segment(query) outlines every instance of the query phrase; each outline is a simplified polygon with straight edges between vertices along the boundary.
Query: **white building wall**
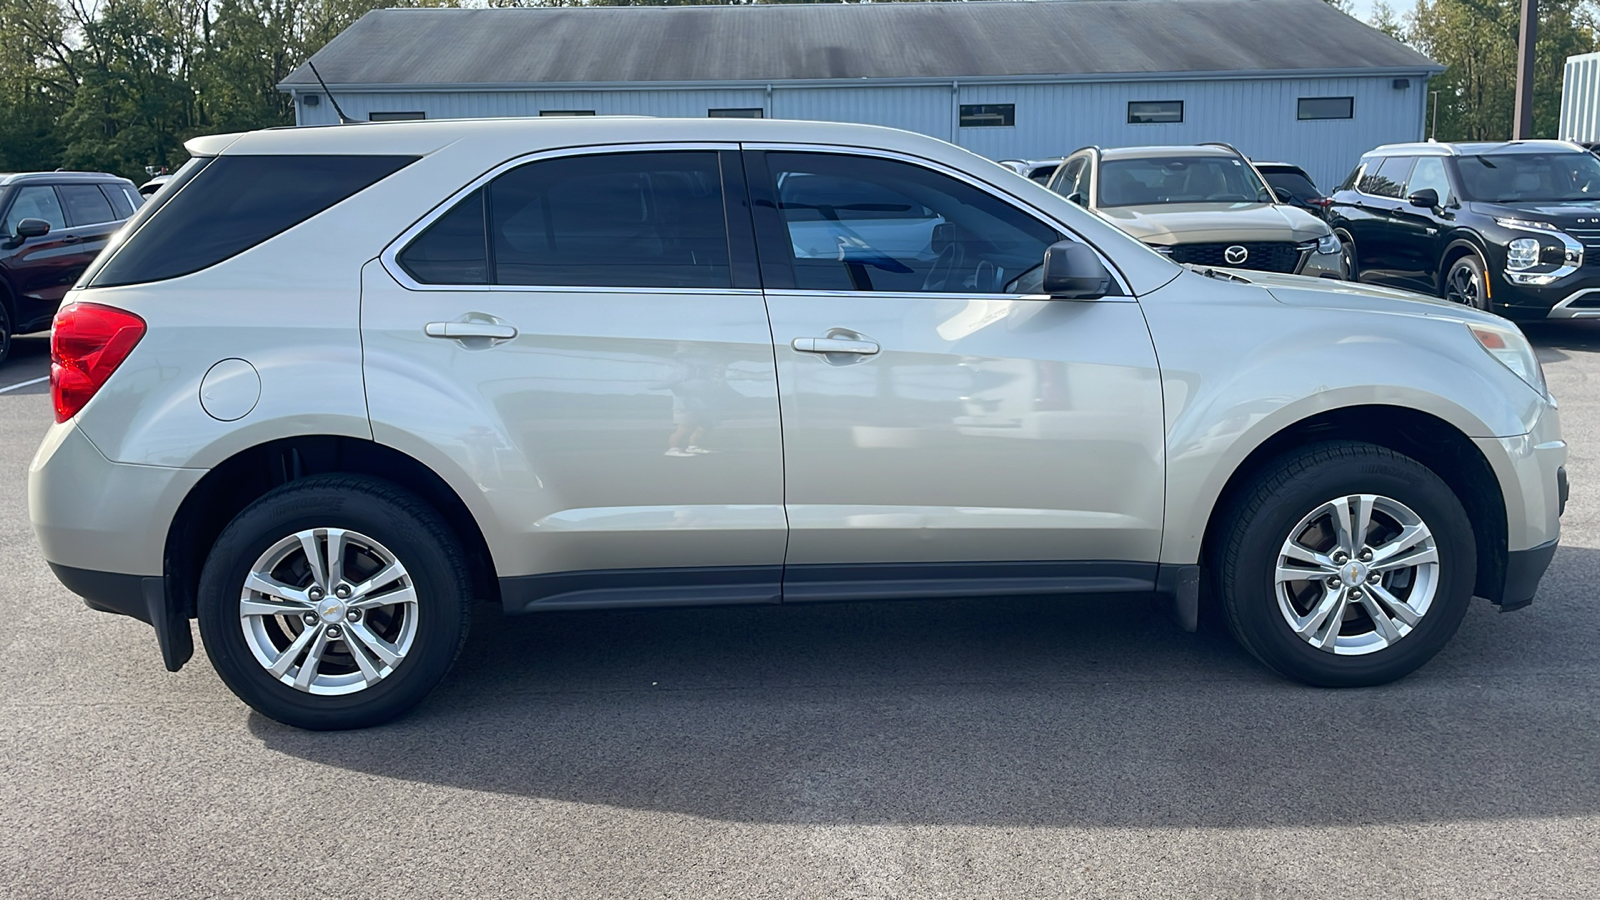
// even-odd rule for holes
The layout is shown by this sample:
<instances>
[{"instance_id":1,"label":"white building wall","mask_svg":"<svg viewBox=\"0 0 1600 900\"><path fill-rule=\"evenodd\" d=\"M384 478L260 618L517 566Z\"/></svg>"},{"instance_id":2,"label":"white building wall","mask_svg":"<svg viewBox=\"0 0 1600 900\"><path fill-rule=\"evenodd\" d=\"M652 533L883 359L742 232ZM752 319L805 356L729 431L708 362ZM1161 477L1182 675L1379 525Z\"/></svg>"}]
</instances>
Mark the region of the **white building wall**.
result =
<instances>
[{"instance_id":1,"label":"white building wall","mask_svg":"<svg viewBox=\"0 0 1600 900\"><path fill-rule=\"evenodd\" d=\"M1254 158L1302 165L1325 190L1340 182L1364 152L1380 144L1422 139L1427 92L1425 76L1407 77L1408 87L1395 89L1393 76L1326 78L1085 82L1045 84L948 84L904 86L849 86L704 89L605 89L560 91L340 92L337 97L349 116L364 121L374 111L416 111L431 117L536 116L547 110L594 110L597 114L702 117L712 108L762 108L768 117L854 122L903 128L950 140L991 159L1057 157L1092 143L1104 147L1225 141ZM1015 104L1015 126L957 128L960 104ZM1172 124L1128 124L1129 101L1183 100L1184 121ZM1353 96L1353 118L1342 120L1297 120L1299 98ZM325 101L315 108L299 104L299 124L332 124L336 116Z\"/></svg>"},{"instance_id":2,"label":"white building wall","mask_svg":"<svg viewBox=\"0 0 1600 900\"><path fill-rule=\"evenodd\" d=\"M1600 52L1569 57L1565 62L1558 138L1586 143L1600 141Z\"/></svg>"}]
</instances>

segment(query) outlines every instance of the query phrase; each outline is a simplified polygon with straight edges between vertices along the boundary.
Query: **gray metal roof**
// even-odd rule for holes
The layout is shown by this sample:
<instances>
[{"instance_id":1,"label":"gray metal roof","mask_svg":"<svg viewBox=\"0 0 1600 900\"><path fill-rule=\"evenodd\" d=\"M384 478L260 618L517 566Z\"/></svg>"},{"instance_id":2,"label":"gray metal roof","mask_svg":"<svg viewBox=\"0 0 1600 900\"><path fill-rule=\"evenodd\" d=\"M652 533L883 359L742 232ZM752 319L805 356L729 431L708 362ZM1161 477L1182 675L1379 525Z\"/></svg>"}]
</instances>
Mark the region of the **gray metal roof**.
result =
<instances>
[{"instance_id":1,"label":"gray metal roof","mask_svg":"<svg viewBox=\"0 0 1600 900\"><path fill-rule=\"evenodd\" d=\"M1416 51L1319 0L986 0L973 2L636 7L435 9L384 9L368 13L311 57L324 79L335 87L395 87L754 82L856 79L933 79L1370 70L1438 71L1440 67ZM314 76L304 64L284 80L283 88L316 89Z\"/></svg>"}]
</instances>

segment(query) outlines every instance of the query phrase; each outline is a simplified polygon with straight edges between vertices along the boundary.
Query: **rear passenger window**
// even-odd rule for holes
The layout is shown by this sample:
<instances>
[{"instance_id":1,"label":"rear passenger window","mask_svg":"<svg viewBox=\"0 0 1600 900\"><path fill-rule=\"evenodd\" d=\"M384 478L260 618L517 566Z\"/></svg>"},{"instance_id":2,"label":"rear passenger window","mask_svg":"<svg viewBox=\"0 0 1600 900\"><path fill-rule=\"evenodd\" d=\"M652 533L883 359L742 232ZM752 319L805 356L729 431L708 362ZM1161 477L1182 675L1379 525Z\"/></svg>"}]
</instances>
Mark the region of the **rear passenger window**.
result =
<instances>
[{"instance_id":1,"label":"rear passenger window","mask_svg":"<svg viewBox=\"0 0 1600 900\"><path fill-rule=\"evenodd\" d=\"M420 283L451 285L479 285L488 283L487 243L485 237L484 190L480 188L459 203L398 254L397 259L402 268Z\"/></svg>"},{"instance_id":2,"label":"rear passenger window","mask_svg":"<svg viewBox=\"0 0 1600 900\"><path fill-rule=\"evenodd\" d=\"M142 216L124 243L91 274L87 284L98 287L151 282L193 273L232 257L296 225L386 177L417 159L411 156L335 156L275 155L271 156L222 156L205 163L149 217Z\"/></svg>"},{"instance_id":3,"label":"rear passenger window","mask_svg":"<svg viewBox=\"0 0 1600 900\"><path fill-rule=\"evenodd\" d=\"M134 205L124 189L116 185L101 185L100 189L110 203L116 218L120 220L131 216L134 209Z\"/></svg>"},{"instance_id":4,"label":"rear passenger window","mask_svg":"<svg viewBox=\"0 0 1600 900\"><path fill-rule=\"evenodd\" d=\"M112 222L119 218L113 211L109 202L97 185L90 184L89 185L58 185L57 189L63 201L69 220L73 226L80 226Z\"/></svg>"}]
</instances>

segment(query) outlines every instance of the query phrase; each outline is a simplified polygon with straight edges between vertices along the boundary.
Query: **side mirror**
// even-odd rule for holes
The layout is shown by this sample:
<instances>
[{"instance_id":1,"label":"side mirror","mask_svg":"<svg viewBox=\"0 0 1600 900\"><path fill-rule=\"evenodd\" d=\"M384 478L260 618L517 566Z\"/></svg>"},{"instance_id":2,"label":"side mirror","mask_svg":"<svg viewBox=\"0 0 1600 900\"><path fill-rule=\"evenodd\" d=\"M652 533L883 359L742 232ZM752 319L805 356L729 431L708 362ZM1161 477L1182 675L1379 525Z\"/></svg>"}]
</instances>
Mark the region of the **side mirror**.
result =
<instances>
[{"instance_id":1,"label":"side mirror","mask_svg":"<svg viewBox=\"0 0 1600 900\"><path fill-rule=\"evenodd\" d=\"M36 218L24 218L17 223L15 235L18 240L44 236L50 232L51 226L47 221Z\"/></svg>"},{"instance_id":2,"label":"side mirror","mask_svg":"<svg viewBox=\"0 0 1600 900\"><path fill-rule=\"evenodd\" d=\"M1043 264L1043 292L1057 299L1082 300L1097 299L1106 295L1111 280L1109 273L1094 250L1086 245L1071 241L1060 241L1046 248Z\"/></svg>"},{"instance_id":3,"label":"side mirror","mask_svg":"<svg viewBox=\"0 0 1600 900\"><path fill-rule=\"evenodd\" d=\"M1074 192L1065 197L1071 202L1082 207L1087 207L1086 197L1080 192Z\"/></svg>"},{"instance_id":4,"label":"side mirror","mask_svg":"<svg viewBox=\"0 0 1600 900\"><path fill-rule=\"evenodd\" d=\"M1436 190L1432 188L1425 188L1410 195L1408 201L1411 206L1429 209L1440 207L1440 199Z\"/></svg>"}]
</instances>

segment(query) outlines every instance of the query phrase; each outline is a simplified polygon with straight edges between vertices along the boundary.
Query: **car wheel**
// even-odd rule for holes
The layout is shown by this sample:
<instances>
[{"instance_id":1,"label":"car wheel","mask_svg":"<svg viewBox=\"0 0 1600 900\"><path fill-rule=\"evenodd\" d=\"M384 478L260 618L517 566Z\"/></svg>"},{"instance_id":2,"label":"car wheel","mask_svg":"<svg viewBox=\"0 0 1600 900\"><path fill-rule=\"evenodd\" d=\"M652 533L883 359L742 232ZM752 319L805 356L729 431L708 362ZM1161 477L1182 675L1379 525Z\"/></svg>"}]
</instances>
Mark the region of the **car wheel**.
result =
<instances>
[{"instance_id":1,"label":"car wheel","mask_svg":"<svg viewBox=\"0 0 1600 900\"><path fill-rule=\"evenodd\" d=\"M1487 291L1486 270L1484 264L1476 254L1470 253L1454 261L1446 275L1443 295L1446 300L1486 311L1490 309Z\"/></svg>"},{"instance_id":2,"label":"car wheel","mask_svg":"<svg viewBox=\"0 0 1600 900\"><path fill-rule=\"evenodd\" d=\"M1318 686L1343 687L1381 684L1403 677L1430 660L1456 631L1471 600L1476 570L1476 549L1471 524L1458 498L1435 473L1408 457L1367 443L1342 442L1313 445L1284 456L1260 474L1233 505L1211 565L1233 635L1258 659L1285 676Z\"/></svg>"},{"instance_id":3,"label":"car wheel","mask_svg":"<svg viewBox=\"0 0 1600 900\"><path fill-rule=\"evenodd\" d=\"M1341 244L1341 254L1346 272L1345 276L1348 281L1359 281L1359 274L1356 261L1355 247L1353 241L1346 232L1339 231L1335 232Z\"/></svg>"},{"instance_id":4,"label":"car wheel","mask_svg":"<svg viewBox=\"0 0 1600 900\"><path fill-rule=\"evenodd\" d=\"M419 498L387 482L358 476L330 475L308 478L275 489L242 511L223 531L210 552L202 572L198 602L199 625L205 648L218 674L237 696L263 715L296 727L319 730L367 727L391 720L415 706L443 678L465 640L471 591L466 559L446 523Z\"/></svg>"},{"instance_id":5,"label":"car wheel","mask_svg":"<svg viewBox=\"0 0 1600 900\"><path fill-rule=\"evenodd\" d=\"M9 311L4 301L0 299L0 364L4 363L8 357L11 348L13 327Z\"/></svg>"}]
</instances>

